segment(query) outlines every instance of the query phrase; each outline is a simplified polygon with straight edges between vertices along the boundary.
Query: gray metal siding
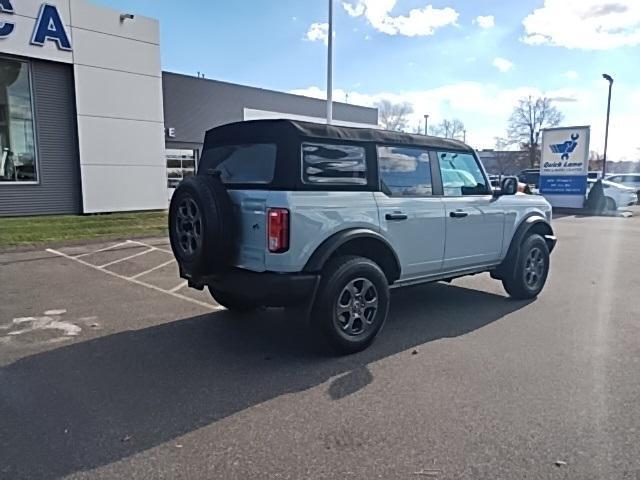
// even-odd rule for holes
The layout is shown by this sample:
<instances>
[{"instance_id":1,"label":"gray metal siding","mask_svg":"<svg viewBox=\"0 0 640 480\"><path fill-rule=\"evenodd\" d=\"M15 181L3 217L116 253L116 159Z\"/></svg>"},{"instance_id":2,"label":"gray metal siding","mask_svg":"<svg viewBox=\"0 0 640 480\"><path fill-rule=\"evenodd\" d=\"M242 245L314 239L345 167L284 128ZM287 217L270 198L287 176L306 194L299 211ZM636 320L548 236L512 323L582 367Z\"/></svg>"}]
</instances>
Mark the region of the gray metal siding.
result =
<instances>
[{"instance_id":1,"label":"gray metal siding","mask_svg":"<svg viewBox=\"0 0 640 480\"><path fill-rule=\"evenodd\" d=\"M163 91L165 127L176 129L176 137L166 141L172 144L202 144L205 132L211 128L244 119L244 108L278 112L315 117L326 117L326 101L297 95L188 76L163 71ZM378 117L377 109L334 102L334 119L377 125Z\"/></svg>"},{"instance_id":2,"label":"gray metal siding","mask_svg":"<svg viewBox=\"0 0 640 480\"><path fill-rule=\"evenodd\" d=\"M31 60L31 72L37 151L38 185L0 184L0 216L36 215L47 214L77 214L81 212L80 173L77 135L73 73L71 65L44 61Z\"/></svg>"}]
</instances>

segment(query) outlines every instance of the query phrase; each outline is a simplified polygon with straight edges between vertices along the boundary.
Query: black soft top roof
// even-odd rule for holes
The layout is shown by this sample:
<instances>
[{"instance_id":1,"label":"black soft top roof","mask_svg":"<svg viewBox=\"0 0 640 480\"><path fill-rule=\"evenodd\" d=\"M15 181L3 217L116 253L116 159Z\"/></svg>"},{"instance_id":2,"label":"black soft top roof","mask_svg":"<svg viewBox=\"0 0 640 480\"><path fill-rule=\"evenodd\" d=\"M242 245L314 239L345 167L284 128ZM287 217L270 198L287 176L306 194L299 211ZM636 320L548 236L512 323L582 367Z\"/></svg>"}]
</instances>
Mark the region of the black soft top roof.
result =
<instances>
[{"instance_id":1,"label":"black soft top roof","mask_svg":"<svg viewBox=\"0 0 640 480\"><path fill-rule=\"evenodd\" d=\"M275 119L271 120L256 120L237 122L217 127L206 132L204 150L217 145L225 145L256 142L269 143L276 143L282 145L293 144L298 145L302 139L321 139L422 147L473 152L471 148L460 141L429 136L402 133L372 128L365 128L347 127L300 121L284 119Z\"/></svg>"}]
</instances>

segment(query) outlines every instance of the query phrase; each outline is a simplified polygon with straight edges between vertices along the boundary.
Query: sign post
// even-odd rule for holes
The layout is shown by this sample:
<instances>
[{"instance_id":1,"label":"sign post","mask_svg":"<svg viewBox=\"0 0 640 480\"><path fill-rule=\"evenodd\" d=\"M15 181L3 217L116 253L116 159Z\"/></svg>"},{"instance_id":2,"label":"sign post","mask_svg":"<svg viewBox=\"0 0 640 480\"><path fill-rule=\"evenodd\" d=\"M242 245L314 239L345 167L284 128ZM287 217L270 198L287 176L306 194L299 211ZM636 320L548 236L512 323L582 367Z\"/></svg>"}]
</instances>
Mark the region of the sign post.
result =
<instances>
[{"instance_id":1,"label":"sign post","mask_svg":"<svg viewBox=\"0 0 640 480\"><path fill-rule=\"evenodd\" d=\"M590 126L580 126L578 127L566 127L546 129L542 131L542 152L540 166L540 192L554 207L575 208L583 208L587 190L587 178L589 161Z\"/></svg>"}]
</instances>

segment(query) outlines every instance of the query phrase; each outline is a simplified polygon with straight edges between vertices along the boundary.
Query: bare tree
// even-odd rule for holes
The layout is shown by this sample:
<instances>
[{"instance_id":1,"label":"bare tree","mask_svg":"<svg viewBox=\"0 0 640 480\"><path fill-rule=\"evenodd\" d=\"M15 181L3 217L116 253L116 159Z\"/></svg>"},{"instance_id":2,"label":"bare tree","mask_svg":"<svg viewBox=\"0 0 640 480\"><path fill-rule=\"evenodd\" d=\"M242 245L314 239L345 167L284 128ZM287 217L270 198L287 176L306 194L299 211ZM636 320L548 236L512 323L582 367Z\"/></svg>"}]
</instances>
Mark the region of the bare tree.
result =
<instances>
[{"instance_id":1,"label":"bare tree","mask_svg":"<svg viewBox=\"0 0 640 480\"><path fill-rule=\"evenodd\" d=\"M529 162L530 167L534 168L539 161L540 151L540 138L542 129L556 126L561 123L563 119L563 115L557 108L552 105L552 99L545 97L534 98L530 96L520 99L517 106L514 109L509 119L507 132L509 140L514 144L519 144L522 151L528 152Z\"/></svg>"},{"instance_id":2,"label":"bare tree","mask_svg":"<svg viewBox=\"0 0 640 480\"><path fill-rule=\"evenodd\" d=\"M388 100L384 99L374 105L378 108L379 123L381 127L387 130L398 131L405 131L407 128L409 120L409 115L413 113L413 107L407 102L395 104Z\"/></svg>"},{"instance_id":3,"label":"bare tree","mask_svg":"<svg viewBox=\"0 0 640 480\"><path fill-rule=\"evenodd\" d=\"M604 160L603 162L604 156L597 151L591 150L589 154L589 171L601 171L603 166Z\"/></svg>"},{"instance_id":4,"label":"bare tree","mask_svg":"<svg viewBox=\"0 0 640 480\"><path fill-rule=\"evenodd\" d=\"M440 124L435 125L430 128L430 132L432 135L447 138L463 140L465 128L464 124L459 119L455 119L455 118L450 120L448 119L443 120Z\"/></svg>"}]
</instances>

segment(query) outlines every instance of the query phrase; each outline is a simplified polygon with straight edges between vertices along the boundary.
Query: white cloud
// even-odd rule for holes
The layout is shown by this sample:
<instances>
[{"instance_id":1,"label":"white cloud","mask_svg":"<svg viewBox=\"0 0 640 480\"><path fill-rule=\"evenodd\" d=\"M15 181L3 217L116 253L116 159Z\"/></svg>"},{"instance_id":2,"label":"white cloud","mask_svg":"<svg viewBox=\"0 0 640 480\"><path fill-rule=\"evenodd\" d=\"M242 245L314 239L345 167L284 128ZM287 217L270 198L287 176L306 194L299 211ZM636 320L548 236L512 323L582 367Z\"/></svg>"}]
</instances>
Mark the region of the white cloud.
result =
<instances>
[{"instance_id":1,"label":"white cloud","mask_svg":"<svg viewBox=\"0 0 640 480\"><path fill-rule=\"evenodd\" d=\"M549 45L588 50L606 50L620 47L640 45L640 1L636 0L545 0L543 7L535 10L523 20L525 34L522 40L530 45Z\"/></svg>"},{"instance_id":2,"label":"white cloud","mask_svg":"<svg viewBox=\"0 0 640 480\"><path fill-rule=\"evenodd\" d=\"M370 106L383 99L387 99L394 103L408 102L414 109L409 122L410 129L416 128L420 123L424 124L424 114L430 114L429 125L438 123L447 118L458 118L464 122L468 132L467 140L476 149L495 148L495 137L504 137L509 116L517 102L522 97L543 95L554 99L555 106L565 114L563 125L592 125L591 149L602 152L604 140L604 113L606 109L606 95L598 85L593 87L567 88L545 92L529 85L506 89L491 84L476 82L460 82L431 89L399 92L383 91L375 93L365 93L354 91L334 90L334 98L341 99L348 93L350 104ZM617 114L612 116L609 143L609 152L613 160L638 160L640 156L640 141L634 131L637 127L637 111L640 105L640 88L632 89L618 85L617 100L615 96L612 108ZM326 98L326 91L315 86L290 92L322 99Z\"/></svg>"},{"instance_id":3,"label":"white cloud","mask_svg":"<svg viewBox=\"0 0 640 480\"><path fill-rule=\"evenodd\" d=\"M512 62L506 59L499 57L498 57L493 60L492 65L497 68L500 72L505 73L512 69L513 69L514 65Z\"/></svg>"},{"instance_id":4,"label":"white cloud","mask_svg":"<svg viewBox=\"0 0 640 480\"><path fill-rule=\"evenodd\" d=\"M328 23L321 23L318 22L311 24L306 34L305 38L310 41L322 41L326 44L328 44Z\"/></svg>"},{"instance_id":5,"label":"white cloud","mask_svg":"<svg viewBox=\"0 0 640 480\"><path fill-rule=\"evenodd\" d=\"M484 29L489 29L494 27L495 25L495 19L493 15L489 15L485 16L477 16L473 23Z\"/></svg>"},{"instance_id":6,"label":"white cloud","mask_svg":"<svg viewBox=\"0 0 640 480\"><path fill-rule=\"evenodd\" d=\"M375 29L388 35L421 36L433 35L436 29L456 23L459 15L457 11L449 7L439 9L429 5L422 8L412 9L407 16L392 16L391 13L398 0L356 0L355 4L343 2L344 9L350 16L357 17L364 16Z\"/></svg>"},{"instance_id":7,"label":"white cloud","mask_svg":"<svg viewBox=\"0 0 640 480\"><path fill-rule=\"evenodd\" d=\"M569 80L575 80L579 78L579 74L576 71L572 70L568 70L562 74L562 76Z\"/></svg>"}]
</instances>

